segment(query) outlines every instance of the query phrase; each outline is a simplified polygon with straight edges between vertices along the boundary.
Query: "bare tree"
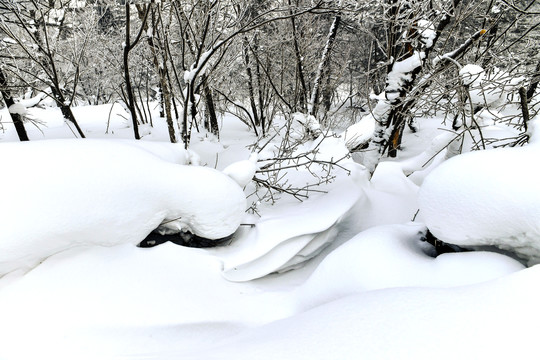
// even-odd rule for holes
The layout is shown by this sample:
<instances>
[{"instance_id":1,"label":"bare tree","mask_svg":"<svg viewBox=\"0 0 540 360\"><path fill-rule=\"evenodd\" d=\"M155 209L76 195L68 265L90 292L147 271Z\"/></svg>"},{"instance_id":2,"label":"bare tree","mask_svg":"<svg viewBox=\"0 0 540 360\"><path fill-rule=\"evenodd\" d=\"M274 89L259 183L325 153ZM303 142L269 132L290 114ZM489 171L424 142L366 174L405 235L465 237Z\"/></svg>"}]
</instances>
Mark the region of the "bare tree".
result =
<instances>
[{"instance_id":1,"label":"bare tree","mask_svg":"<svg viewBox=\"0 0 540 360\"><path fill-rule=\"evenodd\" d=\"M125 16L126 20L125 25L125 41L123 44L123 66L125 85L125 94L128 101L127 105L130 113L135 139L140 139L135 99L135 94L132 85L130 73L129 57L130 53L140 41L150 10L152 4L148 4L142 20L142 23L134 40L131 40L131 23L130 2L126 0L125 7Z\"/></svg>"},{"instance_id":2,"label":"bare tree","mask_svg":"<svg viewBox=\"0 0 540 360\"><path fill-rule=\"evenodd\" d=\"M26 79L30 77L33 81L49 87L51 93L46 96L51 96L59 107L65 119L74 125L79 136L85 138L84 134L75 118L71 109L75 96L78 83L79 63L85 47L84 43L75 56L67 61L74 70L74 77L71 83L71 96L67 95L64 87L63 74L58 70L59 52L56 47L66 28L65 24L67 12L63 7L55 8L54 4L32 1L21 3L9 3L4 6L3 11L0 15L0 32L11 38L20 53L16 56L31 62L39 69L37 73L22 69L12 62L7 62L5 69L29 85ZM42 87L35 90L43 91ZM23 74L18 73L22 70Z\"/></svg>"}]
</instances>

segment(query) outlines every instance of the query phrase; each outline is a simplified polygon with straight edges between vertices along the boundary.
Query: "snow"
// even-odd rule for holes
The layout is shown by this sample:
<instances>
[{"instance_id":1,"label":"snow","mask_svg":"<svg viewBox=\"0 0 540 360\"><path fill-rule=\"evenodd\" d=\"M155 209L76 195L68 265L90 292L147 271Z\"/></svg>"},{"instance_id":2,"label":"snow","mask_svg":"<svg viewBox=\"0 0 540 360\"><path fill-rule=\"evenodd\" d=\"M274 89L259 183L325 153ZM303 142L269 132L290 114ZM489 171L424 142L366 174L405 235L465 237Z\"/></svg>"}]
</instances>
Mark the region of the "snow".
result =
<instances>
[{"instance_id":1,"label":"snow","mask_svg":"<svg viewBox=\"0 0 540 360\"><path fill-rule=\"evenodd\" d=\"M460 69L459 73L462 78L464 85L468 85L479 84L485 77L485 73L483 68L477 65L473 64L469 64L464 66Z\"/></svg>"},{"instance_id":2,"label":"snow","mask_svg":"<svg viewBox=\"0 0 540 360\"><path fill-rule=\"evenodd\" d=\"M351 161L345 139L331 132L287 150L295 157L306 153L307 164L284 160L274 177L298 186L314 181L322 183L301 202L278 192L274 206L257 198L258 186L252 179L259 166L280 155L278 149L283 140L280 134L261 150L256 136L242 122L230 115L222 117L220 139L204 132L193 134L189 152L180 144L169 144L165 120L154 116L154 127L147 126L142 141L128 140L134 135L119 105L74 107L74 111L89 140L60 140L73 135L57 108L28 108L29 115L41 122L40 128L27 126L31 142L18 143L13 125L4 121L0 135L0 153L4 154L0 174L0 262L4 276L0 276L0 359L52 358L57 359L341 359L417 359L524 358L536 353L535 324L540 321L539 300L540 267L525 268L513 253L534 260L537 255L538 213L537 168L538 148L538 118L529 121L530 144L522 148L506 148L459 155L444 145L454 143L456 134L439 118L421 119L418 133L406 132L398 159L379 162L371 178L367 168ZM235 233L228 245L209 249L194 249L166 243L149 249L134 246L156 227L168 220L167 228L188 228L202 236L217 238ZM433 247L422 239L428 229L441 239L466 246L481 246L474 251L436 255ZM482 117L484 135L510 129L499 120L506 114L490 108ZM390 108L384 97L369 116L375 121ZM339 160L331 181L324 181L328 162ZM479 130L471 129L459 142L467 145ZM303 139L302 129L291 128L293 141ZM258 203L255 215L243 212L249 203Z\"/></svg>"},{"instance_id":3,"label":"snow","mask_svg":"<svg viewBox=\"0 0 540 360\"><path fill-rule=\"evenodd\" d=\"M334 301L295 316L242 332L204 351L184 359L266 359L287 358L315 360L320 359L345 359L355 357L374 359L474 359L484 358L497 359L520 357L526 358L537 352L535 325L540 319L540 313L537 309L540 293L532 284L540 279L540 268L536 267L505 278L480 285L441 289L419 288L393 288L353 295ZM174 359L173 354L162 359Z\"/></svg>"},{"instance_id":4,"label":"snow","mask_svg":"<svg viewBox=\"0 0 540 360\"><path fill-rule=\"evenodd\" d=\"M202 237L217 239L230 235L239 227L246 205L245 196L237 184L220 172L207 168L174 164L162 160L154 155L163 151L155 146L151 152L148 145L141 147L121 141L97 140L49 140L24 143L0 143L0 152L18 155L5 158L2 166L12 185L2 196L0 207L0 226L3 238L0 244L0 275L14 270L31 268L46 257L74 246L91 244L110 246L125 243L137 244L161 224L172 230L188 230ZM187 158L182 148L176 144L177 159L183 160Z\"/></svg>"},{"instance_id":5,"label":"snow","mask_svg":"<svg viewBox=\"0 0 540 360\"><path fill-rule=\"evenodd\" d=\"M15 103L9 107L9 113L14 114L18 114L23 116L27 114L27 109L23 104L19 103Z\"/></svg>"},{"instance_id":6,"label":"snow","mask_svg":"<svg viewBox=\"0 0 540 360\"><path fill-rule=\"evenodd\" d=\"M462 78L463 84L468 86L468 92L471 103L478 106L496 107L505 103L508 95L513 92L517 94L519 87L524 85L525 79L522 77L514 77L505 71L495 67L487 75L482 67L472 64L467 64L461 68L459 73Z\"/></svg>"},{"instance_id":7,"label":"snow","mask_svg":"<svg viewBox=\"0 0 540 360\"><path fill-rule=\"evenodd\" d=\"M347 128L346 131L341 134L345 142L348 149L353 150L367 144L368 141L372 138L375 128L375 121L374 117L369 114L361 119L358 123L352 125Z\"/></svg>"},{"instance_id":8,"label":"snow","mask_svg":"<svg viewBox=\"0 0 540 360\"><path fill-rule=\"evenodd\" d=\"M387 76L386 96L389 101L392 101L399 96L399 90L403 87L405 83L412 80L412 73L414 69L422 66L422 62L425 56L423 52L414 51L414 53L409 57L403 60L394 62L392 67L392 71L389 72Z\"/></svg>"},{"instance_id":9,"label":"snow","mask_svg":"<svg viewBox=\"0 0 540 360\"><path fill-rule=\"evenodd\" d=\"M277 209L260 218L255 227L251 229L234 244L231 249L222 255L224 263L224 277L233 281L246 281L256 279L274 272L278 272L302 264L318 254L331 243L336 234L335 227L343 218L361 196L361 192L355 188L355 180L362 181L363 169L358 168L353 178L344 179L334 185L332 190L324 196L310 200L295 206L291 209ZM310 221L305 221L304 217L307 213L312 214Z\"/></svg>"},{"instance_id":10,"label":"snow","mask_svg":"<svg viewBox=\"0 0 540 360\"><path fill-rule=\"evenodd\" d=\"M437 35L436 34L435 27L433 23L427 20L422 19L417 22L417 26L420 34L421 40L426 48L428 48L428 49L432 47Z\"/></svg>"},{"instance_id":11,"label":"snow","mask_svg":"<svg viewBox=\"0 0 540 360\"><path fill-rule=\"evenodd\" d=\"M258 153L252 153L248 160L242 160L231 164L224 169L222 172L232 178L236 183L242 187L244 187L248 185L255 175L255 174L258 169L257 163L258 157Z\"/></svg>"},{"instance_id":12,"label":"snow","mask_svg":"<svg viewBox=\"0 0 540 360\"><path fill-rule=\"evenodd\" d=\"M513 148L493 149L480 152L474 152L457 156L442 164L426 177L419 195L420 213L425 222L434 235L444 241L463 246L495 245L503 249L513 251L533 263L538 263L540 259L540 194L537 190L536 180L539 171L536 165L540 150L536 144L521 148Z\"/></svg>"},{"instance_id":13,"label":"snow","mask_svg":"<svg viewBox=\"0 0 540 360\"><path fill-rule=\"evenodd\" d=\"M426 230L422 225L411 223L402 225L390 225L373 227L359 234L327 256L318 267L308 281L298 289L302 306L310 305L310 307L338 299L351 294L379 289L401 287L451 287L483 282L501 277L523 269L523 265L517 261L496 253L473 252L461 254L443 254L436 258L429 255L430 245L420 241ZM310 303L315 299L317 304Z\"/></svg>"}]
</instances>

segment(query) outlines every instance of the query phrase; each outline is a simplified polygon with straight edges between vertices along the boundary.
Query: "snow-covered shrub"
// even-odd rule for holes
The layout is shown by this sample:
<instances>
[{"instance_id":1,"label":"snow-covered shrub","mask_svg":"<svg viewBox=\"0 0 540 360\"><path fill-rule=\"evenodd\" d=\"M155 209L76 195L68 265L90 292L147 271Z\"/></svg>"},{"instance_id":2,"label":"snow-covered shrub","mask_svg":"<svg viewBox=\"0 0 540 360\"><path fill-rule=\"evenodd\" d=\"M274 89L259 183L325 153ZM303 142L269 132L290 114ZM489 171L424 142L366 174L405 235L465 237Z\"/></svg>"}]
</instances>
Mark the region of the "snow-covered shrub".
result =
<instances>
[{"instance_id":1,"label":"snow-covered shrub","mask_svg":"<svg viewBox=\"0 0 540 360\"><path fill-rule=\"evenodd\" d=\"M508 96L512 93L517 93L518 89L523 83L525 79L522 77L515 77L503 70L495 67L488 73L480 66L472 64L468 64L460 69L459 73L463 83L468 89L469 100L473 106L477 106L493 108L503 105L508 101Z\"/></svg>"},{"instance_id":2,"label":"snow-covered shrub","mask_svg":"<svg viewBox=\"0 0 540 360\"><path fill-rule=\"evenodd\" d=\"M351 161L349 152L342 138L330 131L323 132L317 127L318 123L314 117L296 113L281 123L276 122L277 126L273 128L269 139L262 139L256 146L259 161L257 173L255 177L256 188L252 190L257 200L253 202L252 209L256 211L256 206L259 201L269 201L273 203L283 194L288 194L299 200L308 198L310 193L324 192L324 185L332 182L335 178L335 172L350 172L346 167L346 163ZM320 134L313 139L315 129Z\"/></svg>"}]
</instances>

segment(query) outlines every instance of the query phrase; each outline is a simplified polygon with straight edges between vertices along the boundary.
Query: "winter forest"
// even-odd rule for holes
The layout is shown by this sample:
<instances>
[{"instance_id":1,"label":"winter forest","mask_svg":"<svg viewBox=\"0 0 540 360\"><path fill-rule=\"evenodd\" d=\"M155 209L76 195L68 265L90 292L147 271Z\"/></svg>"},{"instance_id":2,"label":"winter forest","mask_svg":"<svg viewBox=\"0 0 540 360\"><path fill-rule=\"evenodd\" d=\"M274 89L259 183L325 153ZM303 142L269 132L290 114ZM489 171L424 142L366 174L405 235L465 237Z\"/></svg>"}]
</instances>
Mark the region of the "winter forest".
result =
<instances>
[{"instance_id":1,"label":"winter forest","mask_svg":"<svg viewBox=\"0 0 540 360\"><path fill-rule=\"evenodd\" d=\"M534 358L538 352L535 328L540 317L540 207L540 93L540 2L531 0L150 0L0 0L0 303L0 359L474 359Z\"/></svg>"}]
</instances>

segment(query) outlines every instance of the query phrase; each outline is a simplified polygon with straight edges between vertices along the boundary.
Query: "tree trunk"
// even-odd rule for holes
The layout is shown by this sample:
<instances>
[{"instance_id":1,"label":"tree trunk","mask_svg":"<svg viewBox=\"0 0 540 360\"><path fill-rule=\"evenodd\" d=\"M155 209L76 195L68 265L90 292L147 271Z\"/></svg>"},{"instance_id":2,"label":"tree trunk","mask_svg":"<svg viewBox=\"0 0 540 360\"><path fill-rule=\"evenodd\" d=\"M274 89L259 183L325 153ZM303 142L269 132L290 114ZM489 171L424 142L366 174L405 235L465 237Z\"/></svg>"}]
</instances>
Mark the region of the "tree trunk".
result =
<instances>
[{"instance_id":1,"label":"tree trunk","mask_svg":"<svg viewBox=\"0 0 540 360\"><path fill-rule=\"evenodd\" d=\"M540 60L539 60L534 71L530 86L529 87L526 94L527 98L527 102L530 102L538 86L540 79Z\"/></svg>"},{"instance_id":2,"label":"tree trunk","mask_svg":"<svg viewBox=\"0 0 540 360\"><path fill-rule=\"evenodd\" d=\"M309 114L316 117L320 103L320 95L324 90L322 84L321 84L324 78L329 75L330 60L330 56L341 20L341 16L338 14L334 19L328 33L327 40L325 47L323 51L315 79L308 111Z\"/></svg>"},{"instance_id":3,"label":"tree trunk","mask_svg":"<svg viewBox=\"0 0 540 360\"><path fill-rule=\"evenodd\" d=\"M168 127L170 142L175 143L177 142L173 119L171 111L172 101L171 87L169 83L167 66L168 58L167 53L159 43L159 38L157 45L153 36L146 38L152 54L153 60L153 64L159 77L160 101L160 117L165 117ZM143 23L143 27L147 32L148 28L148 23L144 20L146 15L144 5L136 5L139 17ZM151 27L157 33L158 24L153 10L152 9ZM157 16L161 17L161 13Z\"/></svg>"},{"instance_id":4,"label":"tree trunk","mask_svg":"<svg viewBox=\"0 0 540 360\"><path fill-rule=\"evenodd\" d=\"M260 126L261 123L259 118L256 104L255 97L253 82L253 75L250 62L249 51L249 41L247 37L244 37L243 49L244 53L244 62L245 62L248 85L249 97L252 113L254 120L256 126Z\"/></svg>"},{"instance_id":5,"label":"tree trunk","mask_svg":"<svg viewBox=\"0 0 540 360\"><path fill-rule=\"evenodd\" d=\"M135 139L139 140L140 138L134 97L131 81L129 69L129 53L131 49L130 38L130 2L126 0L125 7L125 13L126 19L125 30L125 40L123 52L123 57L124 77L126 89L126 93L128 100L128 108L130 112L131 118L134 134Z\"/></svg>"},{"instance_id":6,"label":"tree trunk","mask_svg":"<svg viewBox=\"0 0 540 360\"><path fill-rule=\"evenodd\" d=\"M262 82L262 78L260 68L260 62L256 61L255 67L258 92L259 111L260 111L259 115L259 119L261 127L262 136L265 136L266 132L265 105L264 99L264 92ZM255 34L254 41L254 45L251 49L257 59L258 59L258 54L259 48L257 38Z\"/></svg>"},{"instance_id":7,"label":"tree trunk","mask_svg":"<svg viewBox=\"0 0 540 360\"><path fill-rule=\"evenodd\" d=\"M29 139L23 123L21 115L16 113L10 113L15 128L20 141L28 141ZM5 104L8 109L15 103L11 95L9 90L7 88L7 80L1 68L0 69L0 86L3 99Z\"/></svg>"},{"instance_id":8,"label":"tree trunk","mask_svg":"<svg viewBox=\"0 0 540 360\"><path fill-rule=\"evenodd\" d=\"M297 73L297 77L300 83L301 87L300 95L299 100L299 104L302 112L306 111L307 107L306 108L307 103L308 91L306 85L305 78L303 70L303 63L302 58L299 47L297 36L295 17L291 16L291 23L293 38L293 42L295 54L296 65ZM297 102L295 98L294 106L296 107ZM289 6L291 6L291 1L289 0ZM289 13L292 15L292 9Z\"/></svg>"},{"instance_id":9,"label":"tree trunk","mask_svg":"<svg viewBox=\"0 0 540 360\"><path fill-rule=\"evenodd\" d=\"M210 130L212 134L219 138L219 129L217 117L214 104L212 92L206 83L201 90L203 90L208 118L208 130Z\"/></svg>"}]
</instances>

